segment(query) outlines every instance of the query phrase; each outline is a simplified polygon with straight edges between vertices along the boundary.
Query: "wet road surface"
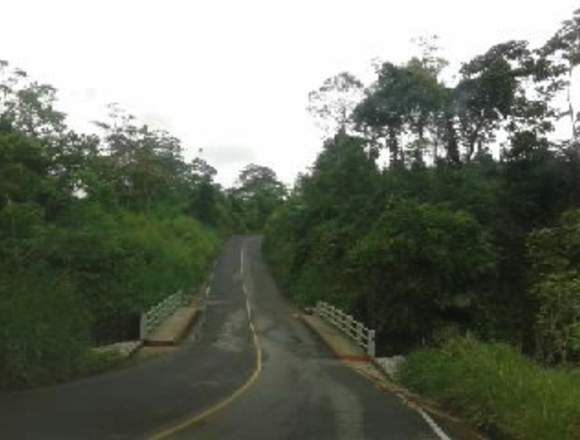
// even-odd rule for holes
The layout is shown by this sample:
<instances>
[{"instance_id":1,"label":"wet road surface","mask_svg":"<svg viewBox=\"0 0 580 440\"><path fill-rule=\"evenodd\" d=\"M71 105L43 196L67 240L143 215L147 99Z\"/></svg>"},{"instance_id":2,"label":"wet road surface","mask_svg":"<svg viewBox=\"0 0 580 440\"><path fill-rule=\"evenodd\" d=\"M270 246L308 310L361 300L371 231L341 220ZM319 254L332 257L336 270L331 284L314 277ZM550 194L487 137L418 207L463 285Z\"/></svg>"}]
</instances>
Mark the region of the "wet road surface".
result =
<instances>
[{"instance_id":1,"label":"wet road surface","mask_svg":"<svg viewBox=\"0 0 580 440\"><path fill-rule=\"evenodd\" d=\"M196 439L337 439L341 440L376 439L424 440L437 438L418 413L407 407L395 396L380 390L371 382L339 362L309 329L296 316L296 312L281 295L269 273L261 255L261 238L253 236L230 238L217 262L210 288L206 312L196 338L190 337L179 350L128 368L66 384L23 392L0 392L0 439L132 439L155 438Z\"/></svg>"}]
</instances>

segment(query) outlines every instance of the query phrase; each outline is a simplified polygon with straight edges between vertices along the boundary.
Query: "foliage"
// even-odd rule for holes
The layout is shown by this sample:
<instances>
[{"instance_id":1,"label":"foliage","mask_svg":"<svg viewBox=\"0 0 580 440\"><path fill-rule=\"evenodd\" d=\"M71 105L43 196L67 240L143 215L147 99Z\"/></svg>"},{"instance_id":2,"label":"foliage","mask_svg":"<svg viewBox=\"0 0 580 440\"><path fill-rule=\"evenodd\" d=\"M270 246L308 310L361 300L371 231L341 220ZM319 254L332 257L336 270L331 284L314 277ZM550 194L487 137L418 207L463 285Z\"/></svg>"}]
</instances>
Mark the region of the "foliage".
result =
<instances>
[{"instance_id":1,"label":"foliage","mask_svg":"<svg viewBox=\"0 0 580 440\"><path fill-rule=\"evenodd\" d=\"M86 323L88 313L72 283L64 276L57 276L30 270L20 270L0 273L0 386L10 386L43 383L64 378L78 369L89 346L89 335Z\"/></svg>"},{"instance_id":2,"label":"foliage","mask_svg":"<svg viewBox=\"0 0 580 440\"><path fill-rule=\"evenodd\" d=\"M399 380L413 390L450 406L477 426L484 428L498 438L558 440L577 439L580 434L580 371L546 370L505 344L479 342L472 338L451 339L439 349L426 349L415 352L408 357L399 374Z\"/></svg>"},{"instance_id":3,"label":"foliage","mask_svg":"<svg viewBox=\"0 0 580 440\"><path fill-rule=\"evenodd\" d=\"M248 164L245 168L241 170L236 187L229 192L229 197L233 212L237 214L238 230L245 230L254 232L262 230L266 221L273 211L280 206L286 196L287 190L283 183L278 180L275 172L267 167L254 164Z\"/></svg>"},{"instance_id":4,"label":"foliage","mask_svg":"<svg viewBox=\"0 0 580 440\"><path fill-rule=\"evenodd\" d=\"M355 299L344 276L347 253L352 240L356 237L352 223L360 220L359 214L369 205L368 195L369 188L374 188L379 178L379 173L374 161L362 150L362 140L340 133L333 139L327 140L323 151L316 162L311 175L302 178L293 194L280 210L274 212L266 226L265 250L275 271L280 275L283 283L290 289L293 296L304 304L311 304L320 299L332 299L334 303L351 307Z\"/></svg>"},{"instance_id":5,"label":"foliage","mask_svg":"<svg viewBox=\"0 0 580 440\"><path fill-rule=\"evenodd\" d=\"M530 275L533 281L531 290L538 303L538 310L536 315L537 335L537 353L539 357L550 363L580 359L580 211L574 210L563 214L560 223L552 227L538 230L531 234L528 240L528 250L532 264Z\"/></svg>"},{"instance_id":6,"label":"foliage","mask_svg":"<svg viewBox=\"0 0 580 440\"><path fill-rule=\"evenodd\" d=\"M484 339L504 341L551 364L578 359L578 275L580 262L572 251L579 219L567 214L561 225L557 222L562 213L580 206L580 158L576 116L569 96L571 74L578 65L578 11L547 43L534 49L527 41L514 40L498 43L462 65L453 84L444 80L441 74L446 62L438 56L435 40L422 40L423 53L401 64L383 61L375 65L376 77L356 103L354 97L361 84L347 71L330 78L310 98L315 117L328 116L336 134L327 138L313 166L297 180L284 205L272 214L266 228L265 250L273 268L291 297L304 305L322 299L341 306L378 330L378 348L386 352L404 352L437 339L437 335L450 327L461 333L469 331ZM554 126L570 116L572 138L561 141L554 136ZM544 268L548 261L560 261L565 255L566 267Z\"/></svg>"},{"instance_id":7,"label":"foliage","mask_svg":"<svg viewBox=\"0 0 580 440\"><path fill-rule=\"evenodd\" d=\"M227 198L221 187L212 181L216 171L199 158L188 164L182 157L180 141L168 133L137 124L135 118L112 105L109 121L97 123L103 131L102 137L75 133L65 125L65 115L55 109L56 89L30 80L24 71L10 68L7 62L0 62L0 268L0 386L25 386L61 380L103 367L109 360L91 354L91 346L137 337L139 314L177 290L191 290L200 284L219 247L221 236L233 230Z\"/></svg>"},{"instance_id":8,"label":"foliage","mask_svg":"<svg viewBox=\"0 0 580 440\"><path fill-rule=\"evenodd\" d=\"M308 110L315 118L317 122L326 134L332 136L336 131L341 130L346 132L347 127L350 128L351 122L348 117L362 96L363 90L363 83L352 74L348 72L342 72L332 77L327 78L319 89L310 92L308 96L309 100Z\"/></svg>"},{"instance_id":9,"label":"foliage","mask_svg":"<svg viewBox=\"0 0 580 440\"><path fill-rule=\"evenodd\" d=\"M480 295L485 294L493 284L496 258L493 246L488 235L470 214L426 203L420 204L413 201L393 201L386 208L367 234L356 243L350 252L351 270L358 284L365 286L363 291L366 297L366 314L369 324L380 333L387 333L392 344L411 343L430 338L437 327L454 315L457 320L468 317Z\"/></svg>"}]
</instances>

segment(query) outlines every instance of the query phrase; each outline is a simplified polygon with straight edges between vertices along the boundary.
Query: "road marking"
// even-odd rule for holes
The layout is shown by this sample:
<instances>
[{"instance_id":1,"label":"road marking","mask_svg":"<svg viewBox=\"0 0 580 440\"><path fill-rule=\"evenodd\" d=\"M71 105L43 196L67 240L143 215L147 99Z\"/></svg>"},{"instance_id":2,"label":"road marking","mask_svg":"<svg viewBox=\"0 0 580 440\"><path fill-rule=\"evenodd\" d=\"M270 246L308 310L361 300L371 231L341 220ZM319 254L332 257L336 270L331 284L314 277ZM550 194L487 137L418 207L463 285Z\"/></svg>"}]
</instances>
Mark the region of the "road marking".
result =
<instances>
[{"instance_id":1,"label":"road marking","mask_svg":"<svg viewBox=\"0 0 580 440\"><path fill-rule=\"evenodd\" d=\"M423 418L430 427L433 430L440 440L452 440L427 413L422 409L416 405L415 409Z\"/></svg>"},{"instance_id":2,"label":"road marking","mask_svg":"<svg viewBox=\"0 0 580 440\"><path fill-rule=\"evenodd\" d=\"M345 364L360 374L367 378L367 379L376 383L379 379L379 388L385 392L396 395L407 407L418 412L440 440L452 440L436 422L430 417L428 413L421 408L418 404L407 399L405 395L395 390L385 386L381 381L383 380L372 375L367 372L353 366L346 361Z\"/></svg>"},{"instance_id":3,"label":"road marking","mask_svg":"<svg viewBox=\"0 0 580 440\"><path fill-rule=\"evenodd\" d=\"M384 391L395 395L409 408L418 412L438 438L440 440L452 440L436 422L430 417L428 413L421 408L418 404L407 399L405 395L397 391L387 387L383 384L379 382L379 387ZM365 377L370 381L377 382L377 378L367 372L355 367L351 364L343 361L346 365Z\"/></svg>"},{"instance_id":4,"label":"road marking","mask_svg":"<svg viewBox=\"0 0 580 440\"><path fill-rule=\"evenodd\" d=\"M246 299L246 308L249 320L251 324L252 316L252 309L250 303L248 299Z\"/></svg>"},{"instance_id":5,"label":"road marking","mask_svg":"<svg viewBox=\"0 0 580 440\"><path fill-rule=\"evenodd\" d=\"M401 393L386 387L379 382L380 388L389 393L394 394L408 407L418 412L440 440L452 440L424 410L417 405L411 402ZM355 356L354 357L343 355L336 350L325 340L326 346L330 348L336 358L338 358L344 365L365 377L369 380L376 383L377 382L377 378L355 366L355 362L362 360ZM321 333L302 315L298 314L302 321L306 324L315 332L320 335Z\"/></svg>"},{"instance_id":6,"label":"road marking","mask_svg":"<svg viewBox=\"0 0 580 440\"><path fill-rule=\"evenodd\" d=\"M215 414L233 402L248 390L258 378L262 369L262 352L258 337L252 322L249 324L253 337L253 341L256 351L256 366L254 371L248 380L230 396L199 414L175 426L157 434L149 438L149 440L160 440L165 439L201 422Z\"/></svg>"},{"instance_id":7,"label":"road marking","mask_svg":"<svg viewBox=\"0 0 580 440\"><path fill-rule=\"evenodd\" d=\"M253 343L256 351L256 365L252 374L246 382L232 394L225 399L207 409L201 413L173 427L152 436L148 440L160 440L165 439L201 422L222 410L246 392L257 379L261 373L262 367L262 352L260 343L253 323L251 319L251 308L247 296L247 292L242 278L242 289L246 297L246 309L248 314L249 324L253 339ZM242 246L241 257L241 272L243 276L244 258L244 249Z\"/></svg>"},{"instance_id":8,"label":"road marking","mask_svg":"<svg viewBox=\"0 0 580 440\"><path fill-rule=\"evenodd\" d=\"M244 274L244 250L243 244L241 249L240 266L240 272L243 277Z\"/></svg>"},{"instance_id":9,"label":"road marking","mask_svg":"<svg viewBox=\"0 0 580 440\"><path fill-rule=\"evenodd\" d=\"M397 391L384 386L381 382L379 386L382 390L395 395L409 408L418 412L440 440L452 440L436 422L430 417L428 413L421 408L418 404L407 399L405 395ZM366 372L351 366L351 364L346 363L346 364L371 381L376 382L377 378Z\"/></svg>"}]
</instances>

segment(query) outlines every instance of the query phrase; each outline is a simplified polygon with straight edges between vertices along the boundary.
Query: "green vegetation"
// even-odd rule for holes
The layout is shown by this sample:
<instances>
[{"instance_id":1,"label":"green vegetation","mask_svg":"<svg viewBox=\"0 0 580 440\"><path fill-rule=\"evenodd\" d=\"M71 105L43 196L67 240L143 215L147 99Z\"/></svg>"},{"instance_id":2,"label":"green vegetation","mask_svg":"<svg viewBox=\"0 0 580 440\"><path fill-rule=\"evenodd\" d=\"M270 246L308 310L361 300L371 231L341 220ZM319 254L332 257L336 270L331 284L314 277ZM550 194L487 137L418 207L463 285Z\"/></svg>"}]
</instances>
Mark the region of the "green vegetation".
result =
<instances>
[{"instance_id":1,"label":"green vegetation","mask_svg":"<svg viewBox=\"0 0 580 440\"><path fill-rule=\"evenodd\" d=\"M462 66L454 84L443 81L441 73L447 63L439 57L434 40L420 40L421 55L403 64L384 62L376 66L376 79L368 88L347 71L326 80L318 90L311 92L309 108L329 135L314 165L297 180L285 204L271 216L266 228L265 252L280 283L294 300L305 306L322 299L345 309L377 330L379 355L413 353L402 379L414 388L463 409L472 421L512 438L578 438L578 374L552 369L576 366L580 359L580 118L570 97L570 82L580 64L580 9L545 45L532 49L527 41L510 41L496 45ZM441 350L425 348L449 339L453 340ZM469 334L484 342L453 339Z\"/></svg>"},{"instance_id":2,"label":"green vegetation","mask_svg":"<svg viewBox=\"0 0 580 440\"><path fill-rule=\"evenodd\" d=\"M572 440L580 437L580 370L569 372L562 370L546 370L505 344L495 343L482 343L470 338L452 339L440 349L424 349L411 354L400 373L400 380L412 389L429 397L445 403L476 425L487 429L499 438L561 440Z\"/></svg>"},{"instance_id":3,"label":"green vegetation","mask_svg":"<svg viewBox=\"0 0 580 440\"><path fill-rule=\"evenodd\" d=\"M543 46L531 49L526 41L510 41L496 45L462 66L456 84L445 84L440 73L447 63L438 56L433 40L420 40L421 55L401 65L385 62L376 66L376 79L368 88L346 71L326 80L319 90L310 93L310 110L332 133L309 172L299 177L285 204L272 215L266 227L266 253L285 288L299 303L312 304L321 298L349 309L378 331L381 344L387 352L408 351L435 340L438 332L473 332L481 338L508 342L549 364L579 360L578 291L578 210L580 203L580 143L577 126L579 120L568 97L570 73L578 66L580 12ZM572 138L561 140L554 135L556 125L565 126L571 116Z\"/></svg>"},{"instance_id":4,"label":"green vegetation","mask_svg":"<svg viewBox=\"0 0 580 440\"><path fill-rule=\"evenodd\" d=\"M56 91L52 87L34 82L22 71L0 61L0 387L17 387L48 383L102 369L115 359L90 352L92 346L138 337L139 314L179 289L190 291L200 285L225 236L236 231L260 230L264 219L284 198L284 189L269 168L252 165L242 171L239 186L226 192L213 179L217 171L199 157L188 163L183 159L180 141L166 132L137 125L134 118L112 104L108 121L97 123L102 136L78 134L65 125L65 115L55 109Z\"/></svg>"},{"instance_id":5,"label":"green vegetation","mask_svg":"<svg viewBox=\"0 0 580 440\"><path fill-rule=\"evenodd\" d=\"M230 212L233 220L238 226L238 230L254 232L259 232L263 230L266 221L269 217L282 203L286 195L286 188L277 178L276 173L267 167L254 164L250 164L241 170L236 186L227 191L230 202Z\"/></svg>"},{"instance_id":6,"label":"green vegetation","mask_svg":"<svg viewBox=\"0 0 580 440\"><path fill-rule=\"evenodd\" d=\"M528 252L532 265L531 280L532 278L531 292L538 304L536 324L539 329L537 346L542 358L551 363L558 362L566 363L569 358L577 359L580 354L580 270L579 264L580 244L580 210L572 210L564 213L556 225L534 231L528 239Z\"/></svg>"}]
</instances>

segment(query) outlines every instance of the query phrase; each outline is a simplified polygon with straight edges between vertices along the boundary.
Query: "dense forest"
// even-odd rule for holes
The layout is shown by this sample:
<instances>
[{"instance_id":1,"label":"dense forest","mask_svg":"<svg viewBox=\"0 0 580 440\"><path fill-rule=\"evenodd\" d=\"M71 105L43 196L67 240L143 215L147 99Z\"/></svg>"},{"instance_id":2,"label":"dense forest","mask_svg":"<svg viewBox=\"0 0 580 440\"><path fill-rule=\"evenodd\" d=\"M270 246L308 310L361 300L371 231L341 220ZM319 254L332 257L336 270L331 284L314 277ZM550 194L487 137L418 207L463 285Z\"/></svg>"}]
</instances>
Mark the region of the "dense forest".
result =
<instances>
[{"instance_id":1,"label":"dense forest","mask_svg":"<svg viewBox=\"0 0 580 440\"><path fill-rule=\"evenodd\" d=\"M298 179L285 204L268 219L264 249L279 282L295 301L309 307L321 299L343 308L377 330L379 355L409 354L398 378L403 384L454 409L495 438L577 439L580 435L580 191L580 114L575 111L574 80L580 64L580 9L544 45L534 48L526 41L504 41L463 64L452 82L443 73L448 63L440 56L436 37L419 39L420 54L401 64L376 62L374 82L367 86L347 71L329 78L309 95L309 109L326 133L323 149L310 169Z\"/></svg>"},{"instance_id":2,"label":"dense forest","mask_svg":"<svg viewBox=\"0 0 580 440\"><path fill-rule=\"evenodd\" d=\"M493 438L570 440L580 438L580 177L580 114L574 107L580 97L573 87L580 63L580 9L544 45L534 48L526 41L506 41L463 64L452 81L445 79L446 60L440 57L436 38L419 39L420 54L401 64L375 62L375 81L367 86L349 72L338 73L309 94L309 109L326 133L323 149L310 169L299 177L285 204L273 214L266 225L264 250L277 279L292 299L305 307L322 300L340 307L377 330L379 356L406 355L406 360L394 380L466 418Z\"/></svg>"},{"instance_id":3,"label":"dense forest","mask_svg":"<svg viewBox=\"0 0 580 440\"><path fill-rule=\"evenodd\" d=\"M135 118L115 105L110 105L108 121L96 123L100 136L77 133L66 125L65 115L56 109L57 96L54 87L34 81L23 71L0 62L0 386L17 386L61 380L101 366L102 361L89 347L137 337L139 314L180 288L191 292L202 282L223 238L234 232L260 230L264 221L285 195L285 188L269 168L252 164L243 169L235 186L226 190L214 181L216 170L200 157L188 162L183 158L180 141L167 132L139 125Z\"/></svg>"},{"instance_id":4,"label":"dense forest","mask_svg":"<svg viewBox=\"0 0 580 440\"><path fill-rule=\"evenodd\" d=\"M450 334L473 334L487 340L506 341L550 365L580 359L580 169L579 121L570 92L571 80L580 61L580 13L576 13L545 45L533 49L526 40L501 43L462 65L454 84L443 81L441 73L447 63L439 55L435 39L420 39L421 54L403 64L377 63L375 81L367 87L349 72L339 73L310 94L310 110L329 133L324 148L309 171L300 176L286 204L268 221L266 249L281 281L296 300L307 305L323 299L352 311L380 333L380 347L388 353L406 352Z\"/></svg>"}]
</instances>

